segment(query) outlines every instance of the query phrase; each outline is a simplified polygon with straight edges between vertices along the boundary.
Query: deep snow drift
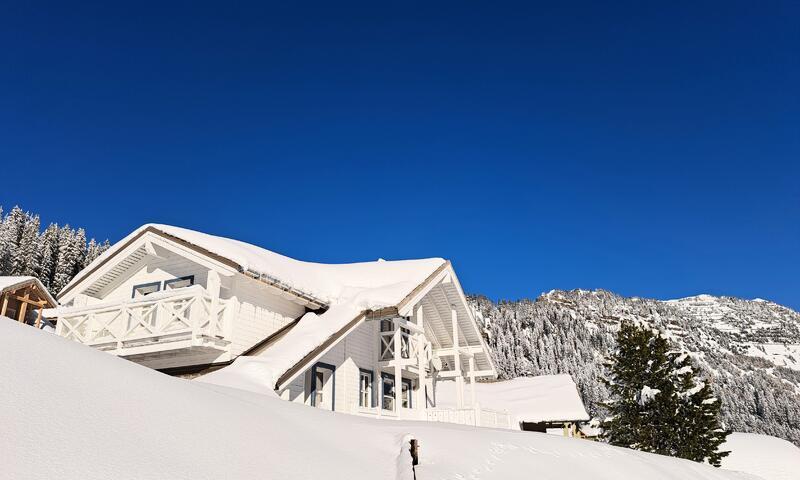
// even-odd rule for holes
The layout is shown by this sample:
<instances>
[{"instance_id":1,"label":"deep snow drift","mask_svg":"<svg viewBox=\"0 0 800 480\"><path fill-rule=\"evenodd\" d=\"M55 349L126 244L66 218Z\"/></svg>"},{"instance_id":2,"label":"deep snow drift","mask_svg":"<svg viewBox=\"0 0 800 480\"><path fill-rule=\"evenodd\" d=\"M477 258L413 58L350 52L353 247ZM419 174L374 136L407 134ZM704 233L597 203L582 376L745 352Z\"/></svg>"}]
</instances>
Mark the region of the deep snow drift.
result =
<instances>
[{"instance_id":1,"label":"deep snow drift","mask_svg":"<svg viewBox=\"0 0 800 480\"><path fill-rule=\"evenodd\" d=\"M728 438L722 449L731 451L730 455L722 460L723 468L742 471L755 474L766 480L797 480L800 476L800 448L785 440L767 435L740 433L733 433Z\"/></svg>"},{"instance_id":2,"label":"deep snow drift","mask_svg":"<svg viewBox=\"0 0 800 480\"><path fill-rule=\"evenodd\" d=\"M248 479L252 478L297 479L412 479L411 463L407 448L409 435L415 436L422 446L417 479L540 479L587 478L615 480L712 480L757 478L692 462L633 451L581 440L530 433L476 428L456 425L369 419L324 411L241 390L173 378L70 341L0 317L0 478L53 479Z\"/></svg>"}]
</instances>

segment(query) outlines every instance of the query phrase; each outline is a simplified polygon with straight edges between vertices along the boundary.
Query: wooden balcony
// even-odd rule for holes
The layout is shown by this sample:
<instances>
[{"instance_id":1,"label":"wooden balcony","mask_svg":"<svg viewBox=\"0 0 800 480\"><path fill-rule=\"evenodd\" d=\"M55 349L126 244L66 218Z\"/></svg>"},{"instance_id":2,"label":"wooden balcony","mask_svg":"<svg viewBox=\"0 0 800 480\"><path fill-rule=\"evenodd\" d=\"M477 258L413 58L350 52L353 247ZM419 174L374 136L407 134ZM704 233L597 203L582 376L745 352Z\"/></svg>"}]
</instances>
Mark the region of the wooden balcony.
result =
<instances>
[{"instance_id":1,"label":"wooden balcony","mask_svg":"<svg viewBox=\"0 0 800 480\"><path fill-rule=\"evenodd\" d=\"M233 298L225 300L213 297L200 285L153 294L141 298L115 303L107 303L83 307L63 308L59 310L56 333L62 336L120 356L166 353L189 349L207 349L221 353L228 352L230 341L230 331L238 302Z\"/></svg>"}]
</instances>

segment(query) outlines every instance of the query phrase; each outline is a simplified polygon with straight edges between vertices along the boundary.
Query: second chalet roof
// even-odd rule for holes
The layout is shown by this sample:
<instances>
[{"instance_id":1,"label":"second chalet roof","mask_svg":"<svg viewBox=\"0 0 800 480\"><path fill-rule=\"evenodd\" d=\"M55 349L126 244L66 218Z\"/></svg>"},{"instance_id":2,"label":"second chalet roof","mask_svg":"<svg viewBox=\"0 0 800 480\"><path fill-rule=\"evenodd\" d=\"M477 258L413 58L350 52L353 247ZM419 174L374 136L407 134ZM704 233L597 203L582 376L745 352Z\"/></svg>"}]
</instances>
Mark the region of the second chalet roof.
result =
<instances>
[{"instance_id":1,"label":"second chalet roof","mask_svg":"<svg viewBox=\"0 0 800 480\"><path fill-rule=\"evenodd\" d=\"M523 422L537 423L542 422L584 421L590 418L586 411L576 386L570 375L560 374L529 377L520 377L508 380L488 383L475 383L476 393L480 406L492 409L508 411L514 423ZM456 386L454 380L437 383L437 406L456 407ZM466 394L465 405L470 406L470 395Z\"/></svg>"},{"instance_id":2,"label":"second chalet roof","mask_svg":"<svg viewBox=\"0 0 800 480\"><path fill-rule=\"evenodd\" d=\"M10 291L29 285L36 285L38 290L39 290L47 301L53 306L57 305L57 302L43 285L37 278L30 276L0 276L0 293L5 293L6 291Z\"/></svg>"},{"instance_id":3,"label":"second chalet roof","mask_svg":"<svg viewBox=\"0 0 800 480\"><path fill-rule=\"evenodd\" d=\"M148 230L179 240L235 263L242 272L253 276L262 277L318 300L329 306L351 301L354 297L362 297L365 308L379 308L396 305L433 272L444 264L445 260L438 258L392 261L379 261L342 264L326 264L300 261L245 242L173 226L158 224L145 224L115 244L75 277L62 291L66 291L79 282L95 268L110 259L130 241ZM364 296L366 290L372 291L372 295Z\"/></svg>"}]
</instances>

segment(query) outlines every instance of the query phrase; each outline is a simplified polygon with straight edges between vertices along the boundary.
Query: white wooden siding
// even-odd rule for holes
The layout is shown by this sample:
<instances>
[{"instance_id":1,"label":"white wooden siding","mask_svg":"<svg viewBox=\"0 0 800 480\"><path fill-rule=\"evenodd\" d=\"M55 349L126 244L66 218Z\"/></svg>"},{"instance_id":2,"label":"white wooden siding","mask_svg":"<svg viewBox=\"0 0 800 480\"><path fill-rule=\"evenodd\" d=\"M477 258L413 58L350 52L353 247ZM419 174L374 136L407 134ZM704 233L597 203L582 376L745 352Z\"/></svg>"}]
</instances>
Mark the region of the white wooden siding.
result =
<instances>
[{"instance_id":1,"label":"white wooden siding","mask_svg":"<svg viewBox=\"0 0 800 480\"><path fill-rule=\"evenodd\" d=\"M131 299L134 286L147 283L160 282L163 289L163 281L181 277L194 275L194 283L205 287L209 269L181 256L175 255L164 258L159 258L148 256L131 266L131 273L120 277L117 281L107 287L101 294L100 299L89 298L89 303L113 301L125 301Z\"/></svg>"},{"instance_id":2,"label":"white wooden siding","mask_svg":"<svg viewBox=\"0 0 800 480\"><path fill-rule=\"evenodd\" d=\"M240 303L239 311L232 332L231 354L236 356L263 340L276 331L304 314L305 308L273 293L271 289L257 281L237 274L231 289L231 294L235 295Z\"/></svg>"}]
</instances>

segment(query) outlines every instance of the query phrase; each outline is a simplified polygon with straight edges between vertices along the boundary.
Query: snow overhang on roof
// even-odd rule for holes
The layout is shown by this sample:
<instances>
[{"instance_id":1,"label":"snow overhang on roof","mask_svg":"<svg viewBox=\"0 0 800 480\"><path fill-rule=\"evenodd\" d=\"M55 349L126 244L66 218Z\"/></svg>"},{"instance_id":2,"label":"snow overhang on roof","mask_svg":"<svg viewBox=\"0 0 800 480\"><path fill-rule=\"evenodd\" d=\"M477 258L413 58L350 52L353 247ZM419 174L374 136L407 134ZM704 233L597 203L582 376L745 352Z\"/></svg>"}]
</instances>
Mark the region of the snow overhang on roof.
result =
<instances>
[{"instance_id":1,"label":"snow overhang on roof","mask_svg":"<svg viewBox=\"0 0 800 480\"><path fill-rule=\"evenodd\" d=\"M13 291L29 285L35 285L38 291L40 291L44 297L52 306L56 306L57 302L45 287L37 278L29 276L0 276L0 294L4 293L8 291Z\"/></svg>"},{"instance_id":2,"label":"snow overhang on roof","mask_svg":"<svg viewBox=\"0 0 800 480\"><path fill-rule=\"evenodd\" d=\"M371 291L367 303L371 305L391 306L396 304L412 289L425 279L430 272L445 262L440 258L413 260L364 262L347 264L327 264L299 261L248 243L173 226L157 224L147 224L140 227L110 248L72 279L59 294L60 298L136 239L147 232L153 232L187 245L213 258L233 266L242 273L310 300L322 306L330 306L364 296L364 291Z\"/></svg>"}]
</instances>

